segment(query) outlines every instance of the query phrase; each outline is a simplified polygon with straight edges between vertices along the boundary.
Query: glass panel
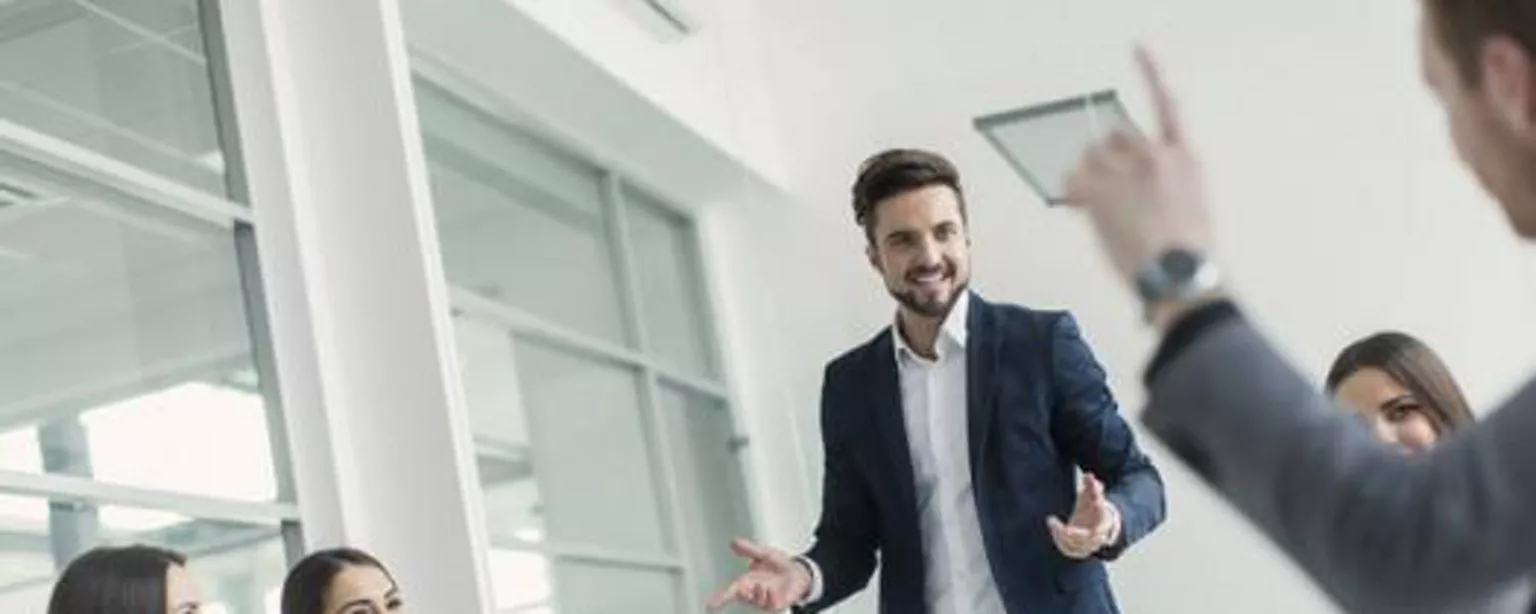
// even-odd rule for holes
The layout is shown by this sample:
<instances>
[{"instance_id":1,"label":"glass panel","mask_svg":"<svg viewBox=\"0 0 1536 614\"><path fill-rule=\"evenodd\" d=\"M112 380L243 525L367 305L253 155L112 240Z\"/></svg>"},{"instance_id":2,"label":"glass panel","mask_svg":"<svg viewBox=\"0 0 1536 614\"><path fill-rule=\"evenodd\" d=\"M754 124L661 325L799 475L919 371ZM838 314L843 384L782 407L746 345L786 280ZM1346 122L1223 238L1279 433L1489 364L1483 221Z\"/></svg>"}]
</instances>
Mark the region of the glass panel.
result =
<instances>
[{"instance_id":1,"label":"glass panel","mask_svg":"<svg viewBox=\"0 0 1536 614\"><path fill-rule=\"evenodd\" d=\"M241 500L268 501L276 498L263 400L254 393L216 384L193 381L83 413L81 419L88 436L88 448L94 476L99 480Z\"/></svg>"},{"instance_id":2,"label":"glass panel","mask_svg":"<svg viewBox=\"0 0 1536 614\"><path fill-rule=\"evenodd\" d=\"M489 552L491 578L495 595L495 607L498 612L515 612L521 614L553 614L556 610L553 603L553 584L551 579L548 558L542 554L494 548Z\"/></svg>"},{"instance_id":3,"label":"glass panel","mask_svg":"<svg viewBox=\"0 0 1536 614\"><path fill-rule=\"evenodd\" d=\"M1136 131L1115 91L1104 91L984 117L976 120L977 127L1018 172L1048 204L1060 204L1065 191L1064 179L1078 162L1083 152L1097 139L1117 129Z\"/></svg>"},{"instance_id":4,"label":"glass panel","mask_svg":"<svg viewBox=\"0 0 1536 614\"><path fill-rule=\"evenodd\" d=\"M673 570L654 568L621 566L558 558L552 563L549 556L540 553L492 548L490 555L491 576L496 594L496 608L498 612L522 614L627 614L631 612L680 613L688 611L678 596L679 577Z\"/></svg>"},{"instance_id":5,"label":"glass panel","mask_svg":"<svg viewBox=\"0 0 1536 614\"><path fill-rule=\"evenodd\" d=\"M202 42L197 3L192 0L21 0L0 3L0 119L23 125L213 193L225 194L224 176L208 68Z\"/></svg>"},{"instance_id":6,"label":"glass panel","mask_svg":"<svg viewBox=\"0 0 1536 614\"><path fill-rule=\"evenodd\" d=\"M560 612L568 614L629 614L637 612L658 613L680 613L685 611L678 597L678 582L676 573L668 571L614 566L578 561L556 561L554 565Z\"/></svg>"},{"instance_id":7,"label":"glass panel","mask_svg":"<svg viewBox=\"0 0 1536 614\"><path fill-rule=\"evenodd\" d=\"M690 374L713 376L715 372L703 286L692 227L686 220L646 196L626 188L624 200L627 207L631 247L634 253L637 282L650 350L668 365Z\"/></svg>"},{"instance_id":8,"label":"glass panel","mask_svg":"<svg viewBox=\"0 0 1536 614\"><path fill-rule=\"evenodd\" d=\"M236 614L265 614L276 610L268 608L269 595L276 594L286 568L278 527L195 519L167 511L107 506L98 508L82 504L25 497L0 496L0 612L44 612L57 571L77 554L99 545L145 544L168 548L188 555L190 572L202 591L209 611Z\"/></svg>"},{"instance_id":9,"label":"glass panel","mask_svg":"<svg viewBox=\"0 0 1536 614\"><path fill-rule=\"evenodd\" d=\"M544 542L580 543L623 551L655 554L666 550L661 514L640 411L638 378L633 371L590 360L534 342L515 342L505 327L462 316L455 320L461 379L467 398L490 532L494 543L514 545Z\"/></svg>"},{"instance_id":10,"label":"glass panel","mask_svg":"<svg viewBox=\"0 0 1536 614\"><path fill-rule=\"evenodd\" d=\"M278 614L281 586L288 569L283 543L274 529L262 536L245 537L232 535L221 544L186 549L189 559L189 569L203 592L205 603L204 613L224 611L230 614Z\"/></svg>"},{"instance_id":11,"label":"glass panel","mask_svg":"<svg viewBox=\"0 0 1536 614\"><path fill-rule=\"evenodd\" d=\"M622 551L647 553L670 552L659 503L660 485L654 481L646 427L641 415L640 386L635 373L528 341L515 344L519 378L531 428L533 469L541 489L543 519L551 541L593 544Z\"/></svg>"},{"instance_id":12,"label":"glass panel","mask_svg":"<svg viewBox=\"0 0 1536 614\"><path fill-rule=\"evenodd\" d=\"M257 393L239 269L231 231L66 178L0 153L0 175L34 195L0 205L0 435L0 469L70 474L141 487L247 500L270 500L277 496L263 401Z\"/></svg>"},{"instance_id":13,"label":"glass panel","mask_svg":"<svg viewBox=\"0 0 1536 614\"><path fill-rule=\"evenodd\" d=\"M544 533L544 517L539 486L534 474L528 421L512 354L512 341L505 328L466 317L455 318L456 345L462 387L465 391L476 448L478 471L491 532L497 541L542 542Z\"/></svg>"},{"instance_id":14,"label":"glass panel","mask_svg":"<svg viewBox=\"0 0 1536 614\"><path fill-rule=\"evenodd\" d=\"M700 572L695 575L699 585L691 588L700 600L729 583L742 569L740 561L729 552L729 542L736 537L754 537L749 501L730 413L724 403L663 385L659 396L663 419L666 424L683 501L682 526L691 527L689 563Z\"/></svg>"},{"instance_id":15,"label":"glass panel","mask_svg":"<svg viewBox=\"0 0 1536 614\"><path fill-rule=\"evenodd\" d=\"M602 204L603 180L598 170L568 158L423 83L417 83L417 94L446 275L453 285L525 310L537 317L616 344L628 344L608 227L609 221Z\"/></svg>"}]
</instances>

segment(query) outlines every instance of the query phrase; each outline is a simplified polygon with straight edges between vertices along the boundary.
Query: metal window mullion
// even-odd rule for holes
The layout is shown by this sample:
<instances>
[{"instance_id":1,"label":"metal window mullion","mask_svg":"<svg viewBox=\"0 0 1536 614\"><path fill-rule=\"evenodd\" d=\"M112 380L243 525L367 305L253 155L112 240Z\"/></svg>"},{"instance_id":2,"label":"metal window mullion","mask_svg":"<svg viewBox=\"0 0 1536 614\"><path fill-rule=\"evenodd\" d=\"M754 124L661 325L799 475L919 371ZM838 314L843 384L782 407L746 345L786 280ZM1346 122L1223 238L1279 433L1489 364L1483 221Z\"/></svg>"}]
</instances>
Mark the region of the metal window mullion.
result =
<instances>
[{"instance_id":1,"label":"metal window mullion","mask_svg":"<svg viewBox=\"0 0 1536 614\"><path fill-rule=\"evenodd\" d=\"M701 317L704 321L701 339L705 370L708 378L718 382L724 380L723 351L721 345L718 318L705 268L698 222L690 216L683 215L684 236L687 243L682 252L685 258L686 273L692 278L693 292L689 298L699 304Z\"/></svg>"},{"instance_id":2,"label":"metal window mullion","mask_svg":"<svg viewBox=\"0 0 1536 614\"><path fill-rule=\"evenodd\" d=\"M727 379L726 374L731 371L724 341L723 323L719 317L718 302L720 298L714 281L717 271L709 266L710 260L706 258L706 243L705 230L695 219L690 226L691 250L692 259L703 295L705 317L708 321L708 335L715 362L717 379L724 383ZM751 439L738 410L741 406L738 389L721 383L721 393L715 397L724 401L724 407L728 414L731 431L730 448L737 461L740 479L745 493L751 531L758 534L764 525L761 508L754 504L754 495L761 493L758 481L759 471L749 450Z\"/></svg>"},{"instance_id":3,"label":"metal window mullion","mask_svg":"<svg viewBox=\"0 0 1536 614\"><path fill-rule=\"evenodd\" d=\"M659 367L656 370L658 376L664 383L696 395L725 403L730 403L731 397L728 389L721 385Z\"/></svg>"},{"instance_id":4,"label":"metal window mullion","mask_svg":"<svg viewBox=\"0 0 1536 614\"><path fill-rule=\"evenodd\" d=\"M236 221L250 221L252 216L249 210L222 197L208 193L46 134L0 118L0 149L58 172L84 179L89 182L128 194L145 204L176 211L212 223L227 227Z\"/></svg>"},{"instance_id":5,"label":"metal window mullion","mask_svg":"<svg viewBox=\"0 0 1536 614\"><path fill-rule=\"evenodd\" d=\"M681 571L686 565L685 558L678 556L661 556L589 545L567 543L533 542L515 539L495 539L492 544L498 550L536 554L554 558L585 561L609 565L651 569L674 570Z\"/></svg>"},{"instance_id":6,"label":"metal window mullion","mask_svg":"<svg viewBox=\"0 0 1536 614\"><path fill-rule=\"evenodd\" d=\"M85 478L53 474L39 474L0 469L0 494L5 494L54 500L76 501L97 506L115 505L173 512L195 518L253 524L272 524L299 518L296 506L288 503L269 503L241 501L148 489L131 486L107 483Z\"/></svg>"},{"instance_id":7,"label":"metal window mullion","mask_svg":"<svg viewBox=\"0 0 1536 614\"><path fill-rule=\"evenodd\" d=\"M723 337L716 300L714 284L710 283L710 277L704 250L703 231L697 221L690 217L686 225L686 236L689 244L686 253L688 259L689 272L694 278L699 296L692 297L701 303L702 316L705 321L704 340L706 347L706 363L713 372L714 381L721 382L725 380L725 354L722 341Z\"/></svg>"},{"instance_id":8,"label":"metal window mullion","mask_svg":"<svg viewBox=\"0 0 1536 614\"><path fill-rule=\"evenodd\" d=\"M243 357L243 349L231 346L168 364L142 364L138 366L138 373L120 377L88 389L29 398L9 405L0 419L0 431L20 428L58 414L77 411L81 408L111 403L125 397L136 396L150 390L168 387L208 372L212 366L236 365Z\"/></svg>"},{"instance_id":9,"label":"metal window mullion","mask_svg":"<svg viewBox=\"0 0 1536 614\"><path fill-rule=\"evenodd\" d=\"M610 342L580 333L530 314L516 307L485 297L465 288L450 285L449 295L455 311L476 316L505 327L516 336L533 338L570 349L583 356L630 366L639 367L649 362L647 358L635 351Z\"/></svg>"},{"instance_id":10,"label":"metal window mullion","mask_svg":"<svg viewBox=\"0 0 1536 614\"><path fill-rule=\"evenodd\" d=\"M648 361L641 369L641 410L650 429L649 438L653 473L664 490L665 515L677 554L684 563L680 573L681 586L680 596L691 614L703 614L700 600L686 598L697 585L695 575L699 572L687 561L692 552L691 536L684 522L683 503L678 470L669 451L673 449L660 402L659 378L657 368ZM627 320L631 328L631 336L642 355L646 355L650 347L645 326L634 252L630 243L627 213L619 177L610 171L605 176L604 202L609 214L609 234L617 268Z\"/></svg>"},{"instance_id":11,"label":"metal window mullion","mask_svg":"<svg viewBox=\"0 0 1536 614\"><path fill-rule=\"evenodd\" d=\"M622 191L621 182L617 175L611 172L605 172L603 178L603 205L608 217L607 235L612 261L620 288L620 294L626 326L629 330L629 338L640 355L647 355L650 349L647 331L644 325L644 311L639 290L633 251L629 238L628 217Z\"/></svg>"},{"instance_id":12,"label":"metal window mullion","mask_svg":"<svg viewBox=\"0 0 1536 614\"><path fill-rule=\"evenodd\" d=\"M531 314L515 306L484 297L461 287L452 287L449 292L456 312L472 315L506 327L514 336L533 339L583 356L640 370L652 370L665 383L707 397L724 402L730 401L731 395L723 385L680 372L662 365L655 358L622 346L589 336Z\"/></svg>"},{"instance_id":13,"label":"metal window mullion","mask_svg":"<svg viewBox=\"0 0 1536 614\"><path fill-rule=\"evenodd\" d=\"M230 199L248 208L252 206L244 166L244 160L239 140L238 117L234 109L233 92L223 29L222 14L218 0L198 0L197 5L200 31L206 58L206 71L209 80L215 130L223 163L225 187Z\"/></svg>"},{"instance_id":14,"label":"metal window mullion","mask_svg":"<svg viewBox=\"0 0 1536 614\"><path fill-rule=\"evenodd\" d=\"M281 390L266 310L266 302L253 227L242 223L235 226L234 239L252 352L252 360L265 413L271 463L276 490L276 501L288 503L296 503L294 470L285 419L281 401ZM304 554L302 530L298 522L286 519L280 526L286 561L295 564Z\"/></svg>"},{"instance_id":15,"label":"metal window mullion","mask_svg":"<svg viewBox=\"0 0 1536 614\"><path fill-rule=\"evenodd\" d=\"M254 230L250 222L236 222L233 232L246 318L252 350L251 356L264 409L276 491L276 501L296 503L295 476L278 375ZM222 156L226 189L230 199L253 208L239 135L238 116L234 107L233 89L224 33L222 9L218 0L198 0L198 12L220 152ZM297 562L305 554L302 527L298 520L290 519L281 522L279 528L285 559L290 564Z\"/></svg>"},{"instance_id":16,"label":"metal window mullion","mask_svg":"<svg viewBox=\"0 0 1536 614\"><path fill-rule=\"evenodd\" d=\"M93 473L87 432L78 415L73 414L45 423L37 428L36 437L42 452L42 468L46 473L67 475L90 479ZM48 501L48 525L52 552L56 569L61 571L76 557L96 545L100 538L101 526L97 506L71 501Z\"/></svg>"},{"instance_id":17,"label":"metal window mullion","mask_svg":"<svg viewBox=\"0 0 1536 614\"><path fill-rule=\"evenodd\" d=\"M601 204L597 214L572 198L559 194L554 190L528 181L514 175L498 164L485 160L480 154L466 150L450 139L424 133L423 141L433 163L449 167L473 182L484 178L482 185L524 206L577 230L595 233L601 231L601 220L593 217L601 215ZM498 122L496 127L506 130L513 130Z\"/></svg>"}]
</instances>

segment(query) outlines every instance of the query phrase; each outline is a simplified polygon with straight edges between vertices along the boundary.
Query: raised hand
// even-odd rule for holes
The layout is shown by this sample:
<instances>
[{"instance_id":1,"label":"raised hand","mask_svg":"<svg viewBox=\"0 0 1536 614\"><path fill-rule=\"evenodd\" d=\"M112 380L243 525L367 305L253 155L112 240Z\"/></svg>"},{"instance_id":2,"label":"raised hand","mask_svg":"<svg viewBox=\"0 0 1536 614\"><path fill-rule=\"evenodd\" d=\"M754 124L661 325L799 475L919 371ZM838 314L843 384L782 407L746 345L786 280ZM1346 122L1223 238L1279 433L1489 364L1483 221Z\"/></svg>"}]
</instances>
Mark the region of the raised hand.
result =
<instances>
[{"instance_id":1,"label":"raised hand","mask_svg":"<svg viewBox=\"0 0 1536 614\"><path fill-rule=\"evenodd\" d=\"M1173 97L1149 51L1138 49L1136 58L1145 77L1155 107L1159 129L1151 137L1119 130L1088 149L1067 179L1066 202L1088 212L1106 253L1123 279L1130 283L1139 269L1173 247L1207 254L1211 246L1210 222L1204 194L1203 171L1191 147Z\"/></svg>"},{"instance_id":2,"label":"raised hand","mask_svg":"<svg viewBox=\"0 0 1536 614\"><path fill-rule=\"evenodd\" d=\"M1105 495L1103 484L1086 472L1083 476L1083 486L1070 519L1065 523L1055 516L1048 517L1047 524L1056 547L1065 556L1076 559L1084 559L1113 543L1118 537L1120 525L1120 516L1113 504Z\"/></svg>"},{"instance_id":3,"label":"raised hand","mask_svg":"<svg viewBox=\"0 0 1536 614\"><path fill-rule=\"evenodd\" d=\"M731 543L732 552L749 562L748 570L729 585L712 596L707 603L710 612L717 611L733 602L746 604L766 612L779 612L787 609L804 599L810 591L812 582L811 574L808 568L783 551L754 543L744 539L736 539Z\"/></svg>"}]
</instances>

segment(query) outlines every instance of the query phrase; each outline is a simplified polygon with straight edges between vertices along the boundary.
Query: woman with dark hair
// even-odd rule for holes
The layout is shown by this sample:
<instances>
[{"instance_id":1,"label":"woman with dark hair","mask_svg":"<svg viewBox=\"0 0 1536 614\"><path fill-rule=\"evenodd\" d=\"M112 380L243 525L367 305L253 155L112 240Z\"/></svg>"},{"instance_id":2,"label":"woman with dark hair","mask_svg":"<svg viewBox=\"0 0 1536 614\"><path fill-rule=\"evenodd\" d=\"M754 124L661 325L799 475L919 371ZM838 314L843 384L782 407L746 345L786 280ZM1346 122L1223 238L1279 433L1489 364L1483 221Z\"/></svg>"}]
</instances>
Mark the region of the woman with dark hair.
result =
<instances>
[{"instance_id":1,"label":"woman with dark hair","mask_svg":"<svg viewBox=\"0 0 1536 614\"><path fill-rule=\"evenodd\" d=\"M1326 379L1327 389L1336 399L1371 425L1380 440L1399 446L1405 453L1416 454L1429 449L1450 433L1472 425L1475 419L1461 389L1445 364L1427 345L1412 336L1399 332L1382 332L1355 342L1342 351L1330 369ZM1470 614L1504 614L1525 613L1532 603L1532 583L1519 579L1492 599L1457 611Z\"/></svg>"},{"instance_id":2,"label":"woman with dark hair","mask_svg":"<svg viewBox=\"0 0 1536 614\"><path fill-rule=\"evenodd\" d=\"M1360 340L1343 350L1329 371L1326 382L1329 392L1373 427L1378 437L1411 453L1422 452L1450 433L1473 423L1475 419L1463 394L1447 367L1434 352L1418 339L1400 332L1384 332Z\"/></svg>"},{"instance_id":3,"label":"woman with dark hair","mask_svg":"<svg viewBox=\"0 0 1536 614\"><path fill-rule=\"evenodd\" d=\"M404 613L404 604L397 585L390 573L377 559L362 551L349 548L338 548L311 553L292 568L283 585L281 601L281 614L367 614Z\"/></svg>"},{"instance_id":4,"label":"woman with dark hair","mask_svg":"<svg viewBox=\"0 0 1536 614\"><path fill-rule=\"evenodd\" d=\"M197 588L187 575L185 557L180 553L148 546L137 545L125 547L100 547L81 555L67 566L54 588L47 610L47 614L199 614L202 605Z\"/></svg>"}]
</instances>

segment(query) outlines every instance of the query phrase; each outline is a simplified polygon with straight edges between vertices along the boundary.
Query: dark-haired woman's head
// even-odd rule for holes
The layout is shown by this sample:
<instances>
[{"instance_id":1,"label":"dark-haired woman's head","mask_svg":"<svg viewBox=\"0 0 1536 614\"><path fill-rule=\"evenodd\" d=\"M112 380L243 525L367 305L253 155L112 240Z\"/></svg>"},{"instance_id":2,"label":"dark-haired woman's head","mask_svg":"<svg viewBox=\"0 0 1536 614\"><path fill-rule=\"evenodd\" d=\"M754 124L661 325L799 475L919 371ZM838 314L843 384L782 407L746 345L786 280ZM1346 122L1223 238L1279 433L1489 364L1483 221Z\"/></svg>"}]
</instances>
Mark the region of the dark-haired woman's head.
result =
<instances>
[{"instance_id":1,"label":"dark-haired woman's head","mask_svg":"<svg viewBox=\"0 0 1536 614\"><path fill-rule=\"evenodd\" d=\"M283 585L281 603L281 614L403 614L404 606L398 587L392 576L378 560L364 552L347 547L315 552L302 559L289 573Z\"/></svg>"},{"instance_id":2,"label":"dark-haired woman's head","mask_svg":"<svg viewBox=\"0 0 1536 614\"><path fill-rule=\"evenodd\" d=\"M1440 438L1473 422L1474 417L1464 396L1449 370L1436 354L1416 338L1400 332L1384 332L1363 339L1343 349L1327 375L1327 388L1336 398L1372 426L1380 439L1400 446L1408 452L1420 452L1434 445Z\"/></svg>"},{"instance_id":3,"label":"dark-haired woman's head","mask_svg":"<svg viewBox=\"0 0 1536 614\"><path fill-rule=\"evenodd\" d=\"M200 614L201 602L198 590L187 574L185 557L179 553L163 549L137 545L125 547L103 547L92 550L78 557L67 566L54 588L47 610L48 614Z\"/></svg>"}]
</instances>

